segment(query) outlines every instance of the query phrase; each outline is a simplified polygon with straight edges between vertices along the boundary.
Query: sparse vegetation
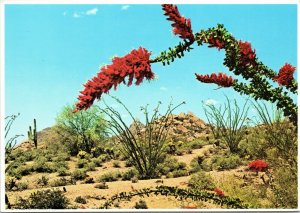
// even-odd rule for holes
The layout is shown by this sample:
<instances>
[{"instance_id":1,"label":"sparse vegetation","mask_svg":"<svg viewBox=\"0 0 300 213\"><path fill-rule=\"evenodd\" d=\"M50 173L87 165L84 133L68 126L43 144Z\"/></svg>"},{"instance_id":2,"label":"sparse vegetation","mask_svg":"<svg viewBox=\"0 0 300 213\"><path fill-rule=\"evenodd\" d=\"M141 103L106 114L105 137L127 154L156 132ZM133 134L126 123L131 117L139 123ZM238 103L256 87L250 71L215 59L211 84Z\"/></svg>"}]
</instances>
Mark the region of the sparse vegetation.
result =
<instances>
[{"instance_id":1,"label":"sparse vegetation","mask_svg":"<svg viewBox=\"0 0 300 213\"><path fill-rule=\"evenodd\" d=\"M45 190L43 191L38 191L31 194L30 195L28 199L24 199L20 197L14 207L16 209L65 209L69 206L69 201L65 196L62 191L58 190Z\"/></svg>"}]
</instances>

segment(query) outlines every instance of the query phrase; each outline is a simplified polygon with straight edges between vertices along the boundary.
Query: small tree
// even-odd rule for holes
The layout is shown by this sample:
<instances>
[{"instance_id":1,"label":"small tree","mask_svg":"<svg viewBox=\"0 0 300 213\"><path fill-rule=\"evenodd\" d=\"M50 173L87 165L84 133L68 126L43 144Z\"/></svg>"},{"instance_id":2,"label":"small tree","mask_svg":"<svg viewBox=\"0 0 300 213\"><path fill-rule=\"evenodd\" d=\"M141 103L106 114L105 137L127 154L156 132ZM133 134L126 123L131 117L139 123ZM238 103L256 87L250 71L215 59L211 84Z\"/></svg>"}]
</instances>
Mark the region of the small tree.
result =
<instances>
[{"instance_id":1,"label":"small tree","mask_svg":"<svg viewBox=\"0 0 300 213\"><path fill-rule=\"evenodd\" d=\"M92 107L85 111L81 111L77 113L73 113L74 107L67 105L62 109L61 113L57 116L56 121L56 129L58 133L62 136L63 143L67 146L72 155L76 155L81 150L91 153L92 148L96 146L99 141L105 139L106 135L106 128L105 123L103 117L98 108Z\"/></svg>"},{"instance_id":2,"label":"small tree","mask_svg":"<svg viewBox=\"0 0 300 213\"><path fill-rule=\"evenodd\" d=\"M247 116L249 108L246 101L242 108L239 107L235 99L233 107L229 99L226 96L227 103L225 103L223 109L221 105L218 109L215 105L204 105L205 114L209 123L215 139L219 140L224 141L232 153L237 153L239 150L239 144L243 138L245 134L246 130L246 126L245 125L247 120Z\"/></svg>"},{"instance_id":3,"label":"small tree","mask_svg":"<svg viewBox=\"0 0 300 213\"><path fill-rule=\"evenodd\" d=\"M127 107L117 98L113 97L129 114L133 121L133 124L129 127L123 120L121 114L105 103L106 108L100 110L106 114L109 119L107 120L108 126L112 134L116 136L117 140L116 143L120 142L122 149L121 148L122 153L132 161L134 166L138 171L140 176L143 178L150 178L156 176L156 171L157 165L163 161L165 157L163 154L166 147L166 140L171 123L172 125L173 118L171 113L178 107L184 103L184 102L174 107L171 103L163 117L159 112L159 107L161 103L158 104L151 116L149 113L147 107L141 107L141 109L145 115L145 125L142 125L141 122L135 119Z\"/></svg>"}]
</instances>

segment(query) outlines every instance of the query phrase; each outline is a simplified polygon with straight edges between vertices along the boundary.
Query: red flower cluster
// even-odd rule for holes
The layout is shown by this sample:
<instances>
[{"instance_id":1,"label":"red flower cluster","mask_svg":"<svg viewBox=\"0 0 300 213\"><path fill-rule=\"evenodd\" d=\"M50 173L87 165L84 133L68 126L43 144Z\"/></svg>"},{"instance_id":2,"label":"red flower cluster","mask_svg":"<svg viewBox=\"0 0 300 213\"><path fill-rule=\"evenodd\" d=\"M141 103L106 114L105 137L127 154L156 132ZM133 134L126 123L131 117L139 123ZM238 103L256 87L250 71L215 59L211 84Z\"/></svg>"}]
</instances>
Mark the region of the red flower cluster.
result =
<instances>
[{"instance_id":1,"label":"red flower cluster","mask_svg":"<svg viewBox=\"0 0 300 213\"><path fill-rule=\"evenodd\" d=\"M128 75L128 81L127 85L130 86L134 78L136 79L135 85L139 85L145 77L148 81L149 80L154 78L154 74L151 69L151 66L149 61L150 53L144 48L140 47L139 49L133 50L128 54L123 57L116 57L112 59L112 64L102 67L100 72L95 77L90 80L84 85L85 89L79 93L81 93L78 98L79 102L76 104L76 108L74 112L84 109L88 109L93 103L96 98L99 99L103 93L108 93L110 89L114 86L115 90L120 83L126 83L125 79Z\"/></svg>"},{"instance_id":2,"label":"red flower cluster","mask_svg":"<svg viewBox=\"0 0 300 213\"><path fill-rule=\"evenodd\" d=\"M180 14L176 5L170 4L162 4L163 10L165 11L164 15L168 16L167 20L169 20L173 22L171 26L173 27L173 32L175 35L179 35L179 37L183 39L187 39L191 41L192 42L194 41L194 37L191 26L191 22L190 19L187 19L180 15Z\"/></svg>"},{"instance_id":3,"label":"red flower cluster","mask_svg":"<svg viewBox=\"0 0 300 213\"><path fill-rule=\"evenodd\" d=\"M212 73L209 77L208 73L207 75L203 75L195 74L197 79L198 80L204 83L214 83L222 87L231 87L233 85L234 81L234 79L230 76L228 77L227 75L220 72L218 75L214 73Z\"/></svg>"},{"instance_id":4,"label":"red flower cluster","mask_svg":"<svg viewBox=\"0 0 300 213\"><path fill-rule=\"evenodd\" d=\"M280 68L278 75L274 77L274 80L280 85L286 85L286 86L290 85L293 79L293 75L296 69L296 67L294 67L291 65L287 63L285 65Z\"/></svg>"},{"instance_id":5,"label":"red flower cluster","mask_svg":"<svg viewBox=\"0 0 300 213\"><path fill-rule=\"evenodd\" d=\"M215 188L214 191L218 196L223 197L225 196L223 191L221 189L217 188Z\"/></svg>"},{"instance_id":6,"label":"red flower cluster","mask_svg":"<svg viewBox=\"0 0 300 213\"><path fill-rule=\"evenodd\" d=\"M268 165L265 161L261 160L257 160L250 162L248 166L248 169L256 171L266 171L268 167Z\"/></svg>"},{"instance_id":7,"label":"red flower cluster","mask_svg":"<svg viewBox=\"0 0 300 213\"><path fill-rule=\"evenodd\" d=\"M238 42L241 52L241 60L244 65L246 65L250 64L254 65L256 64L255 59L256 57L255 50L252 50L251 44L249 42L245 42L239 41L239 44Z\"/></svg>"},{"instance_id":8,"label":"red flower cluster","mask_svg":"<svg viewBox=\"0 0 300 213\"><path fill-rule=\"evenodd\" d=\"M208 43L211 45L207 46L210 48L215 47L219 49L217 50L223 49L225 45L224 42L220 41L220 40L215 38L212 36L208 39Z\"/></svg>"}]
</instances>

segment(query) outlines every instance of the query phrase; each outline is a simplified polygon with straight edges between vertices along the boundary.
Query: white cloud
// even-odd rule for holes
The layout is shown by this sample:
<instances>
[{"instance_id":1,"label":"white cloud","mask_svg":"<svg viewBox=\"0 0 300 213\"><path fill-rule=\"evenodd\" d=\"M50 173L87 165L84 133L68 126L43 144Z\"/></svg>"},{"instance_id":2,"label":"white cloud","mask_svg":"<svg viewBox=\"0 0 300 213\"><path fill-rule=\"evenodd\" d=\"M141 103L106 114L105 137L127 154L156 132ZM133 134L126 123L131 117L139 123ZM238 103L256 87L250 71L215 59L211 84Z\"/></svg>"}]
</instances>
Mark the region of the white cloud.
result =
<instances>
[{"instance_id":1,"label":"white cloud","mask_svg":"<svg viewBox=\"0 0 300 213\"><path fill-rule=\"evenodd\" d=\"M80 18L82 16L80 15L76 12L74 12L73 15L74 18Z\"/></svg>"},{"instance_id":2,"label":"white cloud","mask_svg":"<svg viewBox=\"0 0 300 213\"><path fill-rule=\"evenodd\" d=\"M128 10L130 6L131 5L123 5L121 8L121 10Z\"/></svg>"},{"instance_id":3,"label":"white cloud","mask_svg":"<svg viewBox=\"0 0 300 213\"><path fill-rule=\"evenodd\" d=\"M96 15L98 11L98 8L92 8L94 9L88 10L86 11L86 15Z\"/></svg>"},{"instance_id":4,"label":"white cloud","mask_svg":"<svg viewBox=\"0 0 300 213\"><path fill-rule=\"evenodd\" d=\"M169 90L165 87L163 86L159 88L161 89L159 90L164 91L165 91Z\"/></svg>"},{"instance_id":5,"label":"white cloud","mask_svg":"<svg viewBox=\"0 0 300 213\"><path fill-rule=\"evenodd\" d=\"M216 105L218 102L216 100L212 99L208 99L204 101L204 104L207 105Z\"/></svg>"}]
</instances>

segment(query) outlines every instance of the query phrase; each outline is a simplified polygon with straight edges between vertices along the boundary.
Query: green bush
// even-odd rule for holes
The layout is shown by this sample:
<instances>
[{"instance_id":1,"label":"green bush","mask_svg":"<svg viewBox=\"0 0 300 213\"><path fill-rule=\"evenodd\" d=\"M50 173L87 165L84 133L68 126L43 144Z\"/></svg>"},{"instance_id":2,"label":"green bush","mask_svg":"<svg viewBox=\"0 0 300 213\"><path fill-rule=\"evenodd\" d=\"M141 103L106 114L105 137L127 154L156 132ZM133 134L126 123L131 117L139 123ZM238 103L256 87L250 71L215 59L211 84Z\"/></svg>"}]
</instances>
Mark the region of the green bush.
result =
<instances>
[{"instance_id":1,"label":"green bush","mask_svg":"<svg viewBox=\"0 0 300 213\"><path fill-rule=\"evenodd\" d=\"M201 162L199 162L199 158L197 158L200 156L198 156L194 158L193 158L191 162L190 163L190 169L191 167L190 172L193 173L197 172L201 170L202 170L202 166L201 165L203 161Z\"/></svg>"},{"instance_id":2,"label":"green bush","mask_svg":"<svg viewBox=\"0 0 300 213\"><path fill-rule=\"evenodd\" d=\"M70 182L70 181L64 177L57 179L53 181L52 181L50 185L53 187L65 186L71 183Z\"/></svg>"},{"instance_id":3,"label":"green bush","mask_svg":"<svg viewBox=\"0 0 300 213\"><path fill-rule=\"evenodd\" d=\"M232 154L227 157L222 156L218 155L215 155L212 159L213 168L218 170L221 171L230 169L234 169L238 167L242 163L240 157L238 155Z\"/></svg>"},{"instance_id":4,"label":"green bush","mask_svg":"<svg viewBox=\"0 0 300 213\"><path fill-rule=\"evenodd\" d=\"M25 176L29 174L33 171L32 167L28 165L26 165L20 162L14 161L9 164L9 169L7 170L7 174L12 177L16 177L17 179L21 179L23 175L24 176Z\"/></svg>"},{"instance_id":5,"label":"green bush","mask_svg":"<svg viewBox=\"0 0 300 213\"><path fill-rule=\"evenodd\" d=\"M123 173L122 178L122 180L131 180L133 177L138 176L138 171L135 169L131 169L127 170L127 171Z\"/></svg>"},{"instance_id":6,"label":"green bush","mask_svg":"<svg viewBox=\"0 0 300 213\"><path fill-rule=\"evenodd\" d=\"M102 175L99 177L97 182L111 182L116 181L121 177L121 173L119 172L110 172L106 173Z\"/></svg>"},{"instance_id":7,"label":"green bush","mask_svg":"<svg viewBox=\"0 0 300 213\"><path fill-rule=\"evenodd\" d=\"M201 169L202 169L207 172L214 170L213 169L212 160L209 158L205 158L201 164Z\"/></svg>"},{"instance_id":8,"label":"green bush","mask_svg":"<svg viewBox=\"0 0 300 213\"><path fill-rule=\"evenodd\" d=\"M49 163L46 158L42 156L38 156L38 157L34 159L34 164L32 166L33 170L39 173L40 172L45 172L50 173L55 171L55 170L54 166Z\"/></svg>"},{"instance_id":9,"label":"green bush","mask_svg":"<svg viewBox=\"0 0 300 213\"><path fill-rule=\"evenodd\" d=\"M75 179L76 180L82 180L87 177L87 174L85 169L76 169L71 175L71 177Z\"/></svg>"},{"instance_id":10,"label":"green bush","mask_svg":"<svg viewBox=\"0 0 300 213\"><path fill-rule=\"evenodd\" d=\"M98 158L93 158L92 161L95 165L97 167L102 167L102 159Z\"/></svg>"},{"instance_id":11,"label":"green bush","mask_svg":"<svg viewBox=\"0 0 300 213\"><path fill-rule=\"evenodd\" d=\"M94 162L90 162L83 167L88 171L96 171L96 166Z\"/></svg>"},{"instance_id":12,"label":"green bush","mask_svg":"<svg viewBox=\"0 0 300 213\"><path fill-rule=\"evenodd\" d=\"M177 170L179 171L174 173L176 173L176 175L184 174L184 172L180 172L179 170L186 170L186 163L182 162L177 162L179 161L175 158L171 157L167 157L165 161L162 163L158 165L158 171L159 175L166 175L171 172L172 173Z\"/></svg>"},{"instance_id":13,"label":"green bush","mask_svg":"<svg viewBox=\"0 0 300 213\"><path fill-rule=\"evenodd\" d=\"M64 167L59 167L61 168L57 168L58 176L67 176L71 174L68 169Z\"/></svg>"},{"instance_id":14,"label":"green bush","mask_svg":"<svg viewBox=\"0 0 300 213\"><path fill-rule=\"evenodd\" d=\"M77 196L75 199L76 204L77 203L86 204L87 202L87 201L84 197L80 196Z\"/></svg>"},{"instance_id":15,"label":"green bush","mask_svg":"<svg viewBox=\"0 0 300 213\"><path fill-rule=\"evenodd\" d=\"M88 160L83 158L83 159L80 158L77 163L77 168L83 168L90 162Z\"/></svg>"},{"instance_id":16,"label":"green bush","mask_svg":"<svg viewBox=\"0 0 300 213\"><path fill-rule=\"evenodd\" d=\"M193 189L198 190L213 190L215 187L215 185L212 180L211 176L202 171L201 171L192 175L189 181L188 182L188 186Z\"/></svg>"},{"instance_id":17,"label":"green bush","mask_svg":"<svg viewBox=\"0 0 300 213\"><path fill-rule=\"evenodd\" d=\"M186 176L190 175L189 174L187 170L174 170L172 173L174 178L179 177Z\"/></svg>"},{"instance_id":18,"label":"green bush","mask_svg":"<svg viewBox=\"0 0 300 213\"><path fill-rule=\"evenodd\" d=\"M52 190L48 189L48 190L33 192L35 193L31 193L28 199L19 198L17 202L14 207L14 208L19 209L65 209L67 208L69 204L69 200L65 196L62 191L55 189L57 190Z\"/></svg>"}]
</instances>

